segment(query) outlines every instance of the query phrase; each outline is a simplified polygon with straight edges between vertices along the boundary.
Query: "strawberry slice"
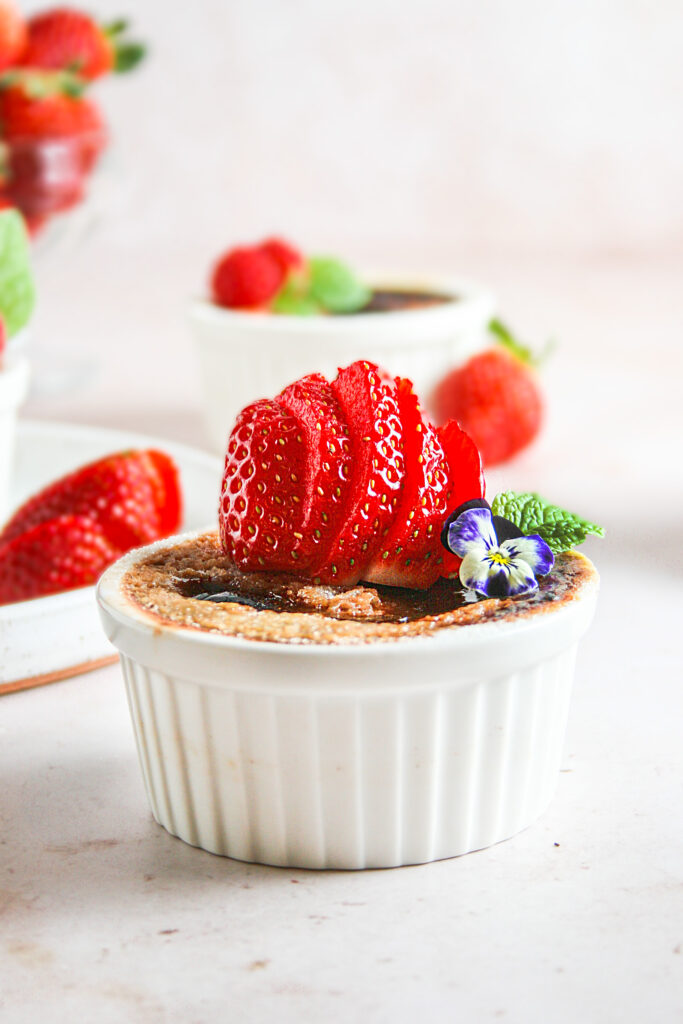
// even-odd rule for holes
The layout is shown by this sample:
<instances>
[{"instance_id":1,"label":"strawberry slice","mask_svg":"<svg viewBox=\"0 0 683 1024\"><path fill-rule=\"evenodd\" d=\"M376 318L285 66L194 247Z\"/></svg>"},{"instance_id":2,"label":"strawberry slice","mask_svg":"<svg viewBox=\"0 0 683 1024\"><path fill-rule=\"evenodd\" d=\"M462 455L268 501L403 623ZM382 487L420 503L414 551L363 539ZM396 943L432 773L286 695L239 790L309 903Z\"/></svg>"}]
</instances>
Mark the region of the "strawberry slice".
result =
<instances>
[{"instance_id":1,"label":"strawberry slice","mask_svg":"<svg viewBox=\"0 0 683 1024\"><path fill-rule=\"evenodd\" d=\"M306 568L305 559L301 558L303 535L301 528L305 476L307 461L303 427L298 420L275 401L263 399L247 406L239 415L229 439L219 509L219 527L223 550L241 567L248 570L298 571Z\"/></svg>"},{"instance_id":2,"label":"strawberry slice","mask_svg":"<svg viewBox=\"0 0 683 1024\"><path fill-rule=\"evenodd\" d=\"M144 453L149 463L150 478L154 491L156 505L159 516L160 537L166 537L177 531L181 524L183 513L183 506L178 467L170 456L159 450L149 449Z\"/></svg>"},{"instance_id":3,"label":"strawberry slice","mask_svg":"<svg viewBox=\"0 0 683 1024\"><path fill-rule=\"evenodd\" d=\"M313 572L322 552L328 548L332 542L346 506L351 474L351 453L348 430L339 405L328 381L321 374L312 374L291 384L278 396L277 401L299 421L304 431L306 455L305 487L302 500L300 533L304 536L294 545L304 564L308 564Z\"/></svg>"},{"instance_id":4,"label":"strawberry slice","mask_svg":"<svg viewBox=\"0 0 683 1024\"><path fill-rule=\"evenodd\" d=\"M476 445L466 432L462 430L456 420L451 420L436 430L446 455L449 469L449 484L448 513L444 518L467 500L485 497L485 484L481 456ZM444 550L444 556L441 575L449 577L457 574L461 561L459 557Z\"/></svg>"},{"instance_id":5,"label":"strawberry slice","mask_svg":"<svg viewBox=\"0 0 683 1024\"><path fill-rule=\"evenodd\" d=\"M441 543L441 530L448 513L449 469L444 450L435 427L424 418L418 399L409 380L396 378L396 393L403 430L405 466L403 486L394 521L375 556L363 575L365 580L384 585L422 589L430 587L441 575L445 552Z\"/></svg>"},{"instance_id":6,"label":"strawberry slice","mask_svg":"<svg viewBox=\"0 0 683 1024\"><path fill-rule=\"evenodd\" d=\"M0 534L0 543L8 542L43 522L65 515L85 516L95 519L110 543L122 552L165 536L178 527L180 500L177 476L172 476L168 460L161 474L159 453L152 455L142 449L108 455L61 478L28 500L12 517Z\"/></svg>"},{"instance_id":7,"label":"strawberry slice","mask_svg":"<svg viewBox=\"0 0 683 1024\"><path fill-rule=\"evenodd\" d=\"M345 514L340 523L336 537L316 569L314 579L348 586L361 579L378 546L393 520L404 475L401 420L393 384L384 380L377 366L366 361L358 361L340 371L331 386L347 423L352 457L352 476L345 505Z\"/></svg>"},{"instance_id":8,"label":"strawberry slice","mask_svg":"<svg viewBox=\"0 0 683 1024\"><path fill-rule=\"evenodd\" d=\"M0 547L0 604L22 601L93 584L101 574L121 553L105 536L97 522L90 517L78 515L66 515L41 522Z\"/></svg>"}]
</instances>

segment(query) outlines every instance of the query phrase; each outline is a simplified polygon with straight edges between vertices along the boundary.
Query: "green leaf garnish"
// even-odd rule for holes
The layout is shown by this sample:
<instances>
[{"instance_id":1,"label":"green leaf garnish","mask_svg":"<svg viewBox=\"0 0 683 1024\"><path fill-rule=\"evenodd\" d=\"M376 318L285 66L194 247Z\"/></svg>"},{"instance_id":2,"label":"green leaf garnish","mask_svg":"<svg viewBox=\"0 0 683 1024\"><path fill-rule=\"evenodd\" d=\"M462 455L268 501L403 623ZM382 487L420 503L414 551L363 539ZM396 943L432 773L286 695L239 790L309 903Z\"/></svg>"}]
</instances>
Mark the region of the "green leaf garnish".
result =
<instances>
[{"instance_id":1,"label":"green leaf garnish","mask_svg":"<svg viewBox=\"0 0 683 1024\"><path fill-rule=\"evenodd\" d=\"M346 264L331 257L314 257L309 260L310 283L309 290L311 298L321 305L324 309L332 313L353 313L367 304L372 293Z\"/></svg>"},{"instance_id":2,"label":"green leaf garnish","mask_svg":"<svg viewBox=\"0 0 683 1024\"><path fill-rule=\"evenodd\" d=\"M525 535L539 534L555 554L566 551L585 541L587 535L591 534L602 537L605 533L603 528L557 506L551 504L537 494L531 493L517 493L513 491L504 491L497 495L491 504L492 512L509 520L519 527Z\"/></svg>"},{"instance_id":3,"label":"green leaf garnish","mask_svg":"<svg viewBox=\"0 0 683 1024\"><path fill-rule=\"evenodd\" d=\"M300 316L310 316L319 314L324 312L318 303L309 296L290 292L285 289L275 297L271 305L273 313Z\"/></svg>"},{"instance_id":4,"label":"green leaf garnish","mask_svg":"<svg viewBox=\"0 0 683 1024\"><path fill-rule=\"evenodd\" d=\"M23 218L16 209L8 209L0 212L0 315L3 319L8 336L12 337L28 323L35 305L35 289L30 260L29 243Z\"/></svg>"}]
</instances>

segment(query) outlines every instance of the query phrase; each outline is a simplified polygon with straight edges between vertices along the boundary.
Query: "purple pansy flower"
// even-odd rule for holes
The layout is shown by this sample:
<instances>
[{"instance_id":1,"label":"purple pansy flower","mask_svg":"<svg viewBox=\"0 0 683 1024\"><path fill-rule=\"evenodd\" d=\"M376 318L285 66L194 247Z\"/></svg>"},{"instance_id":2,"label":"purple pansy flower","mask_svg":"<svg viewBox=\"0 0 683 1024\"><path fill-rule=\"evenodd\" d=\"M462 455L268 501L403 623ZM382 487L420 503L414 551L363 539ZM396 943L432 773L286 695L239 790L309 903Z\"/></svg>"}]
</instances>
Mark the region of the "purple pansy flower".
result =
<instances>
[{"instance_id":1,"label":"purple pansy flower","mask_svg":"<svg viewBox=\"0 0 683 1024\"><path fill-rule=\"evenodd\" d=\"M488 597L501 597L516 596L534 591L538 586L536 577L548 574L554 563L554 556L546 542L537 534L527 536L511 521L499 516L494 516L487 502L482 499L477 499L460 506L448 519L442 532L442 541L449 550L462 558L459 574L461 582L466 589Z\"/></svg>"}]
</instances>

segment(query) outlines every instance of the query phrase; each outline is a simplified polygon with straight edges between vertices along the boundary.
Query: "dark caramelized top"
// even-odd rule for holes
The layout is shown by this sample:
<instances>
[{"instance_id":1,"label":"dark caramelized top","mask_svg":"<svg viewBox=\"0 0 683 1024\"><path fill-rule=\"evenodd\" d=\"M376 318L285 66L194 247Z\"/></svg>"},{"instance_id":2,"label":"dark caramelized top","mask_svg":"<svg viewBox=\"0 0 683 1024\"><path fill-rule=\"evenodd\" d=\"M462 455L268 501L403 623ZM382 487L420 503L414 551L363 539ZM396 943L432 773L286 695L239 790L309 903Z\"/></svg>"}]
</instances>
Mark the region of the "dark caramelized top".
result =
<instances>
[{"instance_id":1,"label":"dark caramelized top","mask_svg":"<svg viewBox=\"0 0 683 1024\"><path fill-rule=\"evenodd\" d=\"M186 598L220 604L235 603L262 611L286 612L303 614L313 612L341 620L364 619L376 622L408 622L453 611L468 604L458 580L441 580L427 590L421 591L360 583L350 590L342 588L301 586L301 581L284 576L266 590L254 590L254 582L245 575L243 585L232 576L228 587L225 573L212 577L175 577L168 581L176 592Z\"/></svg>"},{"instance_id":2,"label":"dark caramelized top","mask_svg":"<svg viewBox=\"0 0 683 1024\"><path fill-rule=\"evenodd\" d=\"M469 600L457 580L441 580L425 591L361 584L349 588L315 585L309 580L280 573L242 572L223 552L215 530L162 547L134 563L122 579L123 592L154 622L252 640L286 643L345 644L392 641L405 637L427 636L445 628L464 628L486 622L511 621L549 612L584 595L584 591L597 581L597 574L588 559L572 551L559 556L551 572L540 580L538 591L518 598Z\"/></svg>"},{"instance_id":3,"label":"dark caramelized top","mask_svg":"<svg viewBox=\"0 0 683 1024\"><path fill-rule=\"evenodd\" d=\"M370 301L363 307L355 312L360 313L391 312L422 309L440 305L455 301L457 297L423 290L393 289L375 289L372 294Z\"/></svg>"}]
</instances>

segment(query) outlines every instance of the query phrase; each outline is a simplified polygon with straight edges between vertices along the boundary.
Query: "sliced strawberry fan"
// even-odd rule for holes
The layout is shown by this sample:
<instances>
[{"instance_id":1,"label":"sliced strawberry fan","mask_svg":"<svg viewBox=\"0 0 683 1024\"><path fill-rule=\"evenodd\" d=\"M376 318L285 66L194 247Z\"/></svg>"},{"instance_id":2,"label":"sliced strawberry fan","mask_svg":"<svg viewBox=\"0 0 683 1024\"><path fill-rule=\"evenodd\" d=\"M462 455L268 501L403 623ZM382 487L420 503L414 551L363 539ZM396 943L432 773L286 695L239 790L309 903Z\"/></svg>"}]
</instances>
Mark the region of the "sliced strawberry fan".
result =
<instances>
[{"instance_id":1,"label":"sliced strawberry fan","mask_svg":"<svg viewBox=\"0 0 683 1024\"><path fill-rule=\"evenodd\" d=\"M330 384L321 374L308 375L288 387L274 401L262 400L242 411L229 440L219 519L224 550L244 569L293 572L319 583L352 586L361 580L392 586L425 589L457 570L460 560L442 548L441 530L450 512L465 500L484 496L481 460L474 444L455 421L438 430L425 418L409 380L391 380L376 365L361 360L341 370Z\"/></svg>"}]
</instances>

